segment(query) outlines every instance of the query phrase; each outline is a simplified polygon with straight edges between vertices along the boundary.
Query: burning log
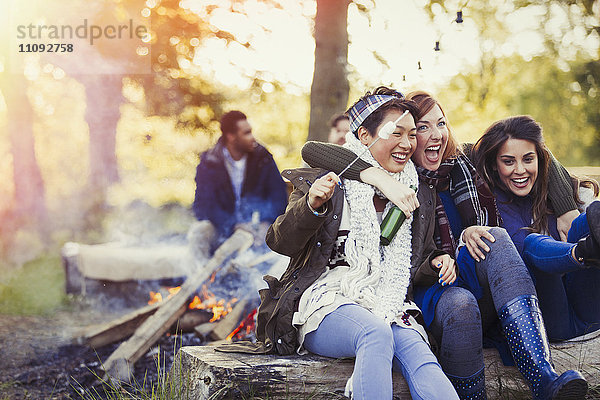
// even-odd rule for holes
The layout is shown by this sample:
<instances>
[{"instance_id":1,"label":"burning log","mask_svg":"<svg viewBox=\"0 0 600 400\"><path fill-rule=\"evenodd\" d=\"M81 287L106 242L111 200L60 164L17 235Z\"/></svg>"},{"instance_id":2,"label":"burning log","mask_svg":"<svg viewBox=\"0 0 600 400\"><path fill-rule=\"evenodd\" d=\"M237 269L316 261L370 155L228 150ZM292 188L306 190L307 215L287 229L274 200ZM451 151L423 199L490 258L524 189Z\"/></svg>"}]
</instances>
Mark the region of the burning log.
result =
<instances>
[{"instance_id":1,"label":"burning log","mask_svg":"<svg viewBox=\"0 0 600 400\"><path fill-rule=\"evenodd\" d=\"M178 321L171 328L172 331L188 333L189 332L193 332L195 327L201 324L205 323L209 321L213 315L210 311L198 309L188 309Z\"/></svg>"},{"instance_id":2,"label":"burning log","mask_svg":"<svg viewBox=\"0 0 600 400\"><path fill-rule=\"evenodd\" d=\"M232 311L216 322L203 323L196 326L194 329L196 336L206 341L218 341L228 339L239 324L242 319L246 314L249 304L248 300L242 300L233 307Z\"/></svg>"},{"instance_id":3,"label":"burning log","mask_svg":"<svg viewBox=\"0 0 600 400\"><path fill-rule=\"evenodd\" d=\"M247 308L249 303L246 301L241 305L237 304L228 312L243 310L241 315L234 314L234 315L227 314L217 322L213 320L208 323L199 324L194 329L196 336L205 341L213 342L223 340L229 340L233 331L239 327L237 324L241 321L243 316L248 312ZM250 260L242 255L238 256L230 262L229 269L234 270L242 268L252 268L264 262L270 262L276 259L282 259L286 262L275 262L267 273L269 275L273 275L280 276L286 268L288 258L272 251L267 252ZM244 325L244 330L249 329L253 329L253 325L249 328ZM218 312L214 311L216 316Z\"/></svg>"},{"instance_id":4,"label":"burning log","mask_svg":"<svg viewBox=\"0 0 600 400\"><path fill-rule=\"evenodd\" d=\"M113 343L128 337L133 334L138 327L151 315L158 309L161 303L154 303L134 311L105 324L94 325L87 328L76 340L76 344L86 344L94 348L98 348L108 344Z\"/></svg>"},{"instance_id":5,"label":"burning log","mask_svg":"<svg viewBox=\"0 0 600 400\"><path fill-rule=\"evenodd\" d=\"M248 242L252 243L254 239L250 233L242 230L236 230L233 235L220 246L205 266L185 281L180 290L167 301L159 303L159 309L139 327L128 341L122 343L104 363L104 367L107 374L116 379L127 382L131 376L133 364L156 342L187 309L189 299L193 296L196 291L229 256L240 249L248 246Z\"/></svg>"},{"instance_id":6,"label":"burning log","mask_svg":"<svg viewBox=\"0 0 600 400\"><path fill-rule=\"evenodd\" d=\"M160 303L153 303L153 304L140 308L107 323L94 325L87 327L74 339L74 343L80 345L87 345L93 348L98 348L124 339L132 335L145 320L153 314L160 307ZM172 327L181 332L191 332L197 326L208 321L213 314L204 310L194 310L187 310L176 322Z\"/></svg>"},{"instance_id":7,"label":"burning log","mask_svg":"<svg viewBox=\"0 0 600 400\"><path fill-rule=\"evenodd\" d=\"M233 338L240 340L247 339L250 335L255 333L256 324L255 321L255 317L257 312L257 308L254 308L240 323L229 335L225 340L228 341L232 341Z\"/></svg>"},{"instance_id":8,"label":"burning log","mask_svg":"<svg viewBox=\"0 0 600 400\"><path fill-rule=\"evenodd\" d=\"M209 336L212 341L221 340L226 339L229 335L238 325L242 319L247 313L247 310L249 302L244 299L237 303L234 307L232 311L226 315L216 323Z\"/></svg>"}]
</instances>

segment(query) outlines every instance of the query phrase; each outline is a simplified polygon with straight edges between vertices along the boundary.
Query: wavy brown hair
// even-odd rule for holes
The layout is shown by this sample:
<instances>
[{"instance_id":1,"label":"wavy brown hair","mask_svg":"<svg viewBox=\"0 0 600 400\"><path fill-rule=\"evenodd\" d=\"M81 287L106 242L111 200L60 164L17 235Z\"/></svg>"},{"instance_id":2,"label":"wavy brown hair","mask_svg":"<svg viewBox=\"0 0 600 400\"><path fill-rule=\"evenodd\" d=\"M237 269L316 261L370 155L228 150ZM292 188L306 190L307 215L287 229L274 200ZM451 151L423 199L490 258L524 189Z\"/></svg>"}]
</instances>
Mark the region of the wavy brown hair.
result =
<instances>
[{"instance_id":1,"label":"wavy brown hair","mask_svg":"<svg viewBox=\"0 0 600 400\"><path fill-rule=\"evenodd\" d=\"M456 156L460 152L459 148L459 144L453 134L449 123L442 106L433 96L426 92L422 91L414 91L407 94L406 98L415 102L418 108L418 115L414 122L417 122L427 114L436 105L439 107L446 120L446 124L448 132L448 139L446 148L442 157L442 162L451 157Z\"/></svg>"},{"instance_id":2,"label":"wavy brown hair","mask_svg":"<svg viewBox=\"0 0 600 400\"><path fill-rule=\"evenodd\" d=\"M550 157L550 153L546 146L543 138L542 127L530 116L521 115L507 118L493 123L476 143L473 150L473 159L476 169L489 185L491 189L498 188L510 194L510 191L501 181L497 171L497 157L500 147L509 139L516 139L527 140L535 145L538 161L538 175L529 195L533 198L533 222L530 231L540 233L548 231L547 216L550 212L548 204L548 180Z\"/></svg>"}]
</instances>

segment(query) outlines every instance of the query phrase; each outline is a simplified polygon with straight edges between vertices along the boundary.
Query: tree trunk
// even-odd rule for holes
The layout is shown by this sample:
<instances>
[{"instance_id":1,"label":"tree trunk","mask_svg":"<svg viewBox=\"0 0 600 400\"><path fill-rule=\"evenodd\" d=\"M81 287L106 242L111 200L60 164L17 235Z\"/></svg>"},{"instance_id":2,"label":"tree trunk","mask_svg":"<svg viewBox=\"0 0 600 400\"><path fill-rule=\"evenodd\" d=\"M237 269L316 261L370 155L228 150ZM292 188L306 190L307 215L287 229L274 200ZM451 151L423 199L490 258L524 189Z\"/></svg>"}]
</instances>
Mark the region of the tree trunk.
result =
<instances>
[{"instance_id":1,"label":"tree trunk","mask_svg":"<svg viewBox=\"0 0 600 400\"><path fill-rule=\"evenodd\" d=\"M349 0L317 0L317 10L315 18L315 63L313 79L311 90L311 107L308 140L327 141L329 129L328 122L334 114L345 111L348 102L349 86L347 75L348 38L347 27L347 15Z\"/></svg>"},{"instance_id":2,"label":"tree trunk","mask_svg":"<svg viewBox=\"0 0 600 400\"><path fill-rule=\"evenodd\" d=\"M27 95L27 82L22 74L15 74L3 80L2 90L6 101L8 120L7 126L13 160L13 170L15 193L13 211L18 225L28 222L43 224L47 216L44 182L37 161L35 153L35 144L33 130L33 111Z\"/></svg>"},{"instance_id":3,"label":"tree trunk","mask_svg":"<svg viewBox=\"0 0 600 400\"><path fill-rule=\"evenodd\" d=\"M91 189L98 193L103 193L110 184L117 182L119 178L116 154L116 132L117 124L120 118L120 106L123 102L122 89L122 75L82 75L77 78L85 87L87 106L85 117L89 127L90 145L90 171L89 184Z\"/></svg>"}]
</instances>

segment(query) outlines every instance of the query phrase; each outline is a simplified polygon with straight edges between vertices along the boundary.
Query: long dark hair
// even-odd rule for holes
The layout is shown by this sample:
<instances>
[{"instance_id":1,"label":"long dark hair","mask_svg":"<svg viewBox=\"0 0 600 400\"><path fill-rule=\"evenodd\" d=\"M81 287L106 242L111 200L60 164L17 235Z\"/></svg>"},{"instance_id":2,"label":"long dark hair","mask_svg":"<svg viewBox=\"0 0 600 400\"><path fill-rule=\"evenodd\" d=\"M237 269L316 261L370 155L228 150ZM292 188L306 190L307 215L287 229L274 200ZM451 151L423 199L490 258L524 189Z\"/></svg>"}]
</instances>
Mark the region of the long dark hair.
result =
<instances>
[{"instance_id":1,"label":"long dark hair","mask_svg":"<svg viewBox=\"0 0 600 400\"><path fill-rule=\"evenodd\" d=\"M548 174L550 158L550 153L545 144L541 126L530 116L522 115L507 118L496 122L492 124L474 146L473 155L475 167L479 173L486 181L491 189L498 188L510 193L509 189L502 183L498 174L496 161L499 149L508 139L516 139L527 140L535 145L538 161L538 175L530 193L533 203L533 222L531 228L531 232L546 232L548 227L547 222L547 216L550 212L548 205Z\"/></svg>"}]
</instances>

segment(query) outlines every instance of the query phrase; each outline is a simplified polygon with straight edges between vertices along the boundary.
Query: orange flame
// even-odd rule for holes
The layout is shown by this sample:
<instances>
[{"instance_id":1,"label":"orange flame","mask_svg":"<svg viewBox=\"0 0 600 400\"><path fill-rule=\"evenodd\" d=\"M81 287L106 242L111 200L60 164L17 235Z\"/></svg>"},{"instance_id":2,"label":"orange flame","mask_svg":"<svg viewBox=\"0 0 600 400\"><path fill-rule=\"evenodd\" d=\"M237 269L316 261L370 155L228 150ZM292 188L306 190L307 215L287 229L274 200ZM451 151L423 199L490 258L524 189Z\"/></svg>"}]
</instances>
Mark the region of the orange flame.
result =
<instances>
[{"instance_id":1,"label":"orange flame","mask_svg":"<svg viewBox=\"0 0 600 400\"><path fill-rule=\"evenodd\" d=\"M150 299L148 302L149 305L156 304L154 303L160 302L164 299L162 299L162 294L157 292L150 291L149 296L150 294Z\"/></svg>"},{"instance_id":2,"label":"orange flame","mask_svg":"<svg viewBox=\"0 0 600 400\"><path fill-rule=\"evenodd\" d=\"M189 309L211 309L213 313L213 317L208 322L213 322L228 314L228 313L232 311L232 305L239 300L237 298L233 298L226 303L224 299L216 300L216 296L210 293L211 296L207 297L202 300L199 296L195 296L191 303L189 305Z\"/></svg>"},{"instance_id":3,"label":"orange flame","mask_svg":"<svg viewBox=\"0 0 600 400\"><path fill-rule=\"evenodd\" d=\"M239 339L242 339L247 336L253 331L255 327L254 318L258 309L254 309L238 326L238 327L231 332L225 339L227 341L231 341L235 337Z\"/></svg>"},{"instance_id":4,"label":"orange flame","mask_svg":"<svg viewBox=\"0 0 600 400\"><path fill-rule=\"evenodd\" d=\"M223 299L217 301L216 296L208 290L206 285L203 285L201 291L201 297L196 295L190 303L188 307L190 309L210 309L213 313L213 315L209 322L213 322L218 320L232 311L232 305L238 301L238 298L233 298L227 302ZM150 291L150 299L147 304L154 304L163 300L162 294L158 292L154 292ZM178 293L181 288L180 286L176 287L166 288L169 293L167 299Z\"/></svg>"},{"instance_id":5,"label":"orange flame","mask_svg":"<svg viewBox=\"0 0 600 400\"><path fill-rule=\"evenodd\" d=\"M170 288L167 289L169 293L168 298L170 298L181 290L181 286L179 286Z\"/></svg>"},{"instance_id":6,"label":"orange flame","mask_svg":"<svg viewBox=\"0 0 600 400\"><path fill-rule=\"evenodd\" d=\"M150 291L149 293L150 299L148 302L149 305L154 304L158 302L162 302L163 300L162 294L160 292L156 292ZM168 293L167 299L171 298L174 295L182 288L178 286L176 287L167 288Z\"/></svg>"}]
</instances>

